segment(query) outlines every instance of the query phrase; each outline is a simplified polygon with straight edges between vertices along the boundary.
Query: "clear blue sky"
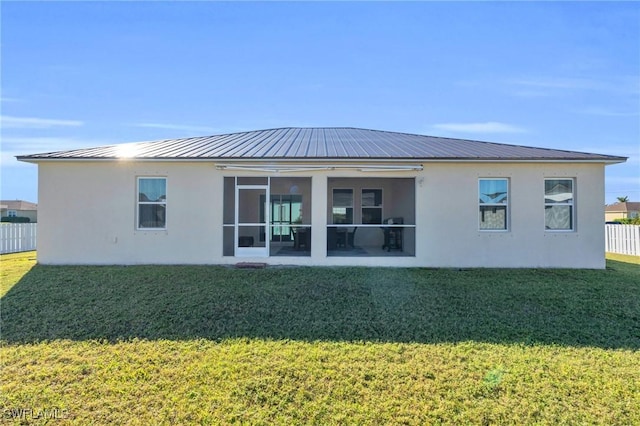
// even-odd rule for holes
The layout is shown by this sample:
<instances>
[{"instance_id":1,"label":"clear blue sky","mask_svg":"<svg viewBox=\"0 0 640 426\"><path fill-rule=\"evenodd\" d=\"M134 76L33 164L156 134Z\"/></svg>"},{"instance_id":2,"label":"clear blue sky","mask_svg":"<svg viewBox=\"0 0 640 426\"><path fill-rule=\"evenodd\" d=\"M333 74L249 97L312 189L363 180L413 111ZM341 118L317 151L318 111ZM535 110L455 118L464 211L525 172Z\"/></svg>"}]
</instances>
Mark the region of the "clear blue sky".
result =
<instances>
[{"instance_id":1,"label":"clear blue sky","mask_svg":"<svg viewBox=\"0 0 640 426\"><path fill-rule=\"evenodd\" d=\"M344 3L102 2L4 2L1 6L2 66L2 198L37 201L37 166L16 162L14 155L137 141L292 126L347 126L455 137L628 156L628 163L606 167L606 203L626 194L633 201L640 201L640 3L631 2L563 2Z\"/></svg>"}]
</instances>

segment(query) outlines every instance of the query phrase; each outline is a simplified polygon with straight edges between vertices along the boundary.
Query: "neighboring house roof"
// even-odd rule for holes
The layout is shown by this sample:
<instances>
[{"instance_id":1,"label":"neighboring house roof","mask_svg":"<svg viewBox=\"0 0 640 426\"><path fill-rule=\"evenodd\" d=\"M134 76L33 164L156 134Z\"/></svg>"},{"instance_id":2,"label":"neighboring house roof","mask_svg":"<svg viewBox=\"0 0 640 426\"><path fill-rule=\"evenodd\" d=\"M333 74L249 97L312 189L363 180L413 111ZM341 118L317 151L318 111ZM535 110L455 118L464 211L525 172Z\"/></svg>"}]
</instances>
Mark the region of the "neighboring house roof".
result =
<instances>
[{"instance_id":1,"label":"neighboring house roof","mask_svg":"<svg viewBox=\"0 0 640 426\"><path fill-rule=\"evenodd\" d=\"M562 161L592 161L616 163L626 161L623 157L477 141L354 128L280 128L210 136L163 140L20 156L17 160L33 162L45 160L73 160L96 159L108 160L123 158L173 160L327 160L331 159L380 160L394 159L455 160L485 161L489 160Z\"/></svg>"},{"instance_id":2,"label":"neighboring house roof","mask_svg":"<svg viewBox=\"0 0 640 426\"><path fill-rule=\"evenodd\" d=\"M640 202L621 202L623 203L618 202L605 207L605 212L623 212L640 211Z\"/></svg>"},{"instance_id":3,"label":"neighboring house roof","mask_svg":"<svg viewBox=\"0 0 640 426\"><path fill-rule=\"evenodd\" d=\"M0 200L0 204L2 209L21 211L37 210L37 204L30 202L22 200Z\"/></svg>"}]
</instances>

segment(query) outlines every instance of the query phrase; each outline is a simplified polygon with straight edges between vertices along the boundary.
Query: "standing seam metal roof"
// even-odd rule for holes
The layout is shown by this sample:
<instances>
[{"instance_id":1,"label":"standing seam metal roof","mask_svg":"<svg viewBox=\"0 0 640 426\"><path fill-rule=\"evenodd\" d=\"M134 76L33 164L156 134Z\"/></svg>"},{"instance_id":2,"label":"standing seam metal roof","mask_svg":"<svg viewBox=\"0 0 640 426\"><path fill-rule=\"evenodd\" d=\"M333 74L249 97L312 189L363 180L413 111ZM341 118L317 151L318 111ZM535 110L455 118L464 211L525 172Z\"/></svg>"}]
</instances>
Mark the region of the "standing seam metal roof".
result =
<instances>
[{"instance_id":1,"label":"standing seam metal roof","mask_svg":"<svg viewBox=\"0 0 640 426\"><path fill-rule=\"evenodd\" d=\"M362 159L377 160L400 159L423 160L555 160L622 162L627 158L606 155L469 140L355 128L279 128L209 136L161 140L20 156L18 160L29 161L64 159L121 159L124 146L134 159L182 159L243 160L268 159L299 160Z\"/></svg>"}]
</instances>

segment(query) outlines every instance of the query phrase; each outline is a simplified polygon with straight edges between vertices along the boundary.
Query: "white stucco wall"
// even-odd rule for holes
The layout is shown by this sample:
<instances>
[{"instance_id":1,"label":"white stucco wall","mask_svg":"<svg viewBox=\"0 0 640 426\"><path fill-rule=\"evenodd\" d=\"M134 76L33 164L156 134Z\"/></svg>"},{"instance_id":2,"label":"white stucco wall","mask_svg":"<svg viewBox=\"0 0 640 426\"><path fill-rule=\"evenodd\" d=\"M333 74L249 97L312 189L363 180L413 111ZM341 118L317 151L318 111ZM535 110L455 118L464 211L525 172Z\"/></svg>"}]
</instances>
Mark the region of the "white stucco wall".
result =
<instances>
[{"instance_id":1,"label":"white stucco wall","mask_svg":"<svg viewBox=\"0 0 640 426\"><path fill-rule=\"evenodd\" d=\"M39 168L39 199L41 203L38 242L38 261L42 263L103 264L152 264L173 263L194 264L213 263L222 256L221 232L222 225L222 181L211 164L195 163L136 163L124 162L84 162L40 163ZM136 176L167 176L167 231L136 231Z\"/></svg>"},{"instance_id":2,"label":"white stucco wall","mask_svg":"<svg viewBox=\"0 0 640 426\"><path fill-rule=\"evenodd\" d=\"M604 201L604 166L595 164L526 163L522 164L465 164L453 165L441 163L425 167L425 180L421 189L425 195L417 198L417 210L428 213L420 216L420 235L417 250L430 266L540 267L604 268L604 229L602 216ZM509 179L510 229L506 232L479 232L478 227L477 180L486 177L504 177ZM574 192L576 213L575 232L555 232L545 231L544 201L544 178L575 178Z\"/></svg>"},{"instance_id":3,"label":"white stucco wall","mask_svg":"<svg viewBox=\"0 0 640 426\"><path fill-rule=\"evenodd\" d=\"M326 230L328 206L328 177L375 177L376 173L347 170L300 172L292 176L310 176L313 195L311 219L313 241L311 257L234 258L222 256L223 192L223 176L253 174L217 170L211 162L91 162L64 161L39 163L39 212L38 261L45 264L219 264L253 260L278 264L457 267L545 267L604 268L604 168L602 164L568 163L424 163L424 171L389 172L379 173L381 177L415 177L416 227L415 257L326 257ZM484 177L507 177L510 182L510 229L505 232L479 232L478 227L478 179ZM138 231L135 227L136 199L136 180L138 176L167 176L167 231ZM544 178L575 178L576 229L572 232L549 232L544 229Z\"/></svg>"}]
</instances>

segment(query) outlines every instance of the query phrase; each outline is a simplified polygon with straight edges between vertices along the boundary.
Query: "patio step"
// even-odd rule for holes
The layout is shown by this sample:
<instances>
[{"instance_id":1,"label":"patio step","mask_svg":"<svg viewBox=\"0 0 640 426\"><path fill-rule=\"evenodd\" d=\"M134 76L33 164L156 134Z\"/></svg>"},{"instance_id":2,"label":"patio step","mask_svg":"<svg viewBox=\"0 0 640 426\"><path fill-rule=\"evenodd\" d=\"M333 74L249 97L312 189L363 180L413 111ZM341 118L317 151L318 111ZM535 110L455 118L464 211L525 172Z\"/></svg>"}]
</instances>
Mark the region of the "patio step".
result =
<instances>
[{"instance_id":1,"label":"patio step","mask_svg":"<svg viewBox=\"0 0 640 426\"><path fill-rule=\"evenodd\" d=\"M267 267L267 263L255 262L240 262L235 264L235 267L241 269L263 269Z\"/></svg>"}]
</instances>

